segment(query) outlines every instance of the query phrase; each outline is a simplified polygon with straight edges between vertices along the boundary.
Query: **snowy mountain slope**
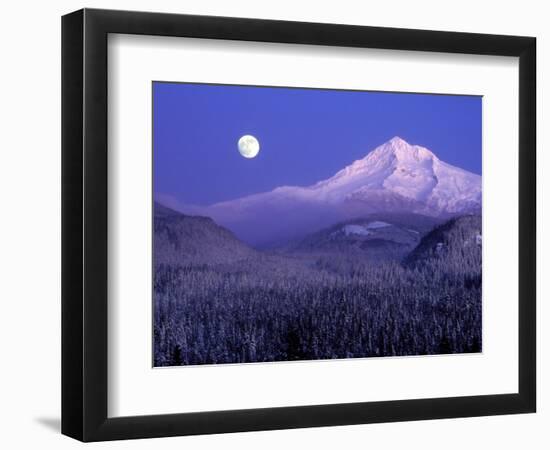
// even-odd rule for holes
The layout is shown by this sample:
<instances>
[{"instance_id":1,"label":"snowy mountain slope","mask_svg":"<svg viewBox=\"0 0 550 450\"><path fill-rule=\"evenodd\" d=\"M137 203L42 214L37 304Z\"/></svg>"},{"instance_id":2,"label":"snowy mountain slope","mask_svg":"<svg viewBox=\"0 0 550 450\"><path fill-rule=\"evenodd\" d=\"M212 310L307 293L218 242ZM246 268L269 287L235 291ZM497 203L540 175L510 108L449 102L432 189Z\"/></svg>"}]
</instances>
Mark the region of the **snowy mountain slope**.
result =
<instances>
[{"instance_id":1,"label":"snowy mountain slope","mask_svg":"<svg viewBox=\"0 0 550 450\"><path fill-rule=\"evenodd\" d=\"M482 235L482 220L480 215L467 215L454 218L435 228L423 237L418 246L405 258L405 264L409 267L427 267L435 265L440 269L455 273L466 272L475 272L479 285L481 281Z\"/></svg>"},{"instance_id":2,"label":"snowy mountain slope","mask_svg":"<svg viewBox=\"0 0 550 450\"><path fill-rule=\"evenodd\" d=\"M422 236L437 223L436 219L412 214L404 215L389 214L385 215L376 214L367 217L339 223L309 235L295 244L284 250L291 254L307 254L330 257L340 256L349 259L355 257L361 260L379 262L385 260L392 260L399 261L417 246Z\"/></svg>"},{"instance_id":3,"label":"snowy mountain slope","mask_svg":"<svg viewBox=\"0 0 550 450\"><path fill-rule=\"evenodd\" d=\"M335 222L379 212L405 212L444 218L463 213L480 211L481 205L481 177L441 161L434 153L423 147L410 144L397 136L368 153L364 158L354 162L327 179L307 187L283 186L270 191L187 211L211 217L234 232L242 239L255 245L295 238L306 233L319 230Z\"/></svg>"},{"instance_id":4,"label":"snowy mountain slope","mask_svg":"<svg viewBox=\"0 0 550 450\"><path fill-rule=\"evenodd\" d=\"M154 207L154 259L156 264L170 264L178 266L209 264L232 263L256 257L256 252L241 242L229 231L215 223L210 217L190 216L182 214L155 202Z\"/></svg>"}]
</instances>

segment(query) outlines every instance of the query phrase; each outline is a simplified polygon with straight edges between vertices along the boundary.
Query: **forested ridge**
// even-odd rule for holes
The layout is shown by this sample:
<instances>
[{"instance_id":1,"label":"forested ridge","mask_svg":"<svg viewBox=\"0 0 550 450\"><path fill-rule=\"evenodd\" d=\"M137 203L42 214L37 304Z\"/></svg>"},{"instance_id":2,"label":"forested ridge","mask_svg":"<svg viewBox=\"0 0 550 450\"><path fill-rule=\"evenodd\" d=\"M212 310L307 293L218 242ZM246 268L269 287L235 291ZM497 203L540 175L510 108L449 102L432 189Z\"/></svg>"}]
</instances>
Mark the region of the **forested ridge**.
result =
<instances>
[{"instance_id":1,"label":"forested ridge","mask_svg":"<svg viewBox=\"0 0 550 450\"><path fill-rule=\"evenodd\" d=\"M181 251L200 252L203 243L194 225L195 240L185 241L183 218L164 214L155 218L154 308L154 365L159 366L303 360L480 352L481 348L481 221L480 216L466 216L453 219L427 233L414 250L401 260L374 263L356 252L348 258L343 252L332 255L272 254L246 250L232 235L204 237L217 248L206 248L201 258L176 257Z\"/></svg>"}]
</instances>

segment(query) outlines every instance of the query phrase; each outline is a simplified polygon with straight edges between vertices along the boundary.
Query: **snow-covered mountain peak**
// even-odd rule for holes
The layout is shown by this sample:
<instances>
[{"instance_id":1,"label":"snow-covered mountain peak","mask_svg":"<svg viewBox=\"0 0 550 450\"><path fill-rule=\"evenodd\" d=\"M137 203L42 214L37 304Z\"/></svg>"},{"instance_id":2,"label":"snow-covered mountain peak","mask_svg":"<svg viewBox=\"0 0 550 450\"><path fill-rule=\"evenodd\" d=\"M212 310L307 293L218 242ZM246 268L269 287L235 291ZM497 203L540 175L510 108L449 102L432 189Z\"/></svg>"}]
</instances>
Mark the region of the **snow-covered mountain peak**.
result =
<instances>
[{"instance_id":1,"label":"snow-covered mountain peak","mask_svg":"<svg viewBox=\"0 0 550 450\"><path fill-rule=\"evenodd\" d=\"M439 217L480 211L481 205L481 176L446 163L425 147L410 144L397 136L345 167L332 176L309 186L280 186L270 191L219 203L192 211L192 213L209 216L238 234L244 233L267 237L268 231L277 228L279 220L272 220L280 215L286 218L281 224L280 234L298 233L345 219L381 212L411 213Z\"/></svg>"},{"instance_id":2,"label":"snow-covered mountain peak","mask_svg":"<svg viewBox=\"0 0 550 450\"><path fill-rule=\"evenodd\" d=\"M396 146L409 146L410 144L400 137L398 136L394 136L393 138L388 141L388 143L389 143Z\"/></svg>"},{"instance_id":3,"label":"snow-covered mountain peak","mask_svg":"<svg viewBox=\"0 0 550 450\"><path fill-rule=\"evenodd\" d=\"M412 145L401 138L397 136L368 153L364 158L357 160L348 166L338 172L332 177L327 180L320 181L317 185L323 185L329 182L344 178L354 177L355 175L368 174L379 171L391 172L399 166L409 167L414 170L414 166L418 165L425 166L439 160L436 155L426 148L416 145Z\"/></svg>"},{"instance_id":4,"label":"snow-covered mountain peak","mask_svg":"<svg viewBox=\"0 0 550 450\"><path fill-rule=\"evenodd\" d=\"M377 159L388 159L396 161L399 164L411 164L420 163L424 161L437 161L438 159L431 151L424 147L410 144L403 139L397 136L395 137L375 149L364 158L365 162L371 162Z\"/></svg>"},{"instance_id":5,"label":"snow-covered mountain peak","mask_svg":"<svg viewBox=\"0 0 550 450\"><path fill-rule=\"evenodd\" d=\"M434 165L439 163L439 159L429 150L421 146L411 145L400 137L396 136L367 154L364 158L356 161L338 172L333 176L314 185L312 189L322 194L329 201L340 201L345 197L359 190L385 189L415 200L424 201L437 182L434 171Z\"/></svg>"}]
</instances>

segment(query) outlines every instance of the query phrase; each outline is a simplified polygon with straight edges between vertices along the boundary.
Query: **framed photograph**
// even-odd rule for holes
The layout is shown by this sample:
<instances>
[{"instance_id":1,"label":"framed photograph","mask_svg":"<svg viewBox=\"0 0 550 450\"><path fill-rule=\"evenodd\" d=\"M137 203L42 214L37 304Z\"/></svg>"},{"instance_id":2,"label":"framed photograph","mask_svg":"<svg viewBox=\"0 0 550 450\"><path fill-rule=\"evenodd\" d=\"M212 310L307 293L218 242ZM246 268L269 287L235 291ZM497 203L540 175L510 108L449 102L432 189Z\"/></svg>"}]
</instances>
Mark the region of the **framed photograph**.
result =
<instances>
[{"instance_id":1,"label":"framed photograph","mask_svg":"<svg viewBox=\"0 0 550 450\"><path fill-rule=\"evenodd\" d=\"M62 17L62 174L63 178L62 433L83 441L94 441L536 412L535 176L536 172L536 38L310 23L85 9Z\"/></svg>"}]
</instances>

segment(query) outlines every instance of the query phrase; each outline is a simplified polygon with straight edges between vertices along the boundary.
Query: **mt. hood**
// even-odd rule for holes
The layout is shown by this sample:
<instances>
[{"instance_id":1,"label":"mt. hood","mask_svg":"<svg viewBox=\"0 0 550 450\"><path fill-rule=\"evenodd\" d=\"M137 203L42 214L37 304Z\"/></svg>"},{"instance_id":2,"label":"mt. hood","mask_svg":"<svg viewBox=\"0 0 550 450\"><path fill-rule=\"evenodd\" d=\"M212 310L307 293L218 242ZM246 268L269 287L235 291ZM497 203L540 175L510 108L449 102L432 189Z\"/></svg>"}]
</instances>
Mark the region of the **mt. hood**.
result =
<instances>
[{"instance_id":1,"label":"mt. hood","mask_svg":"<svg viewBox=\"0 0 550 450\"><path fill-rule=\"evenodd\" d=\"M185 208L184 212L209 216L218 223L230 229L243 240L254 245L265 245L299 237L340 221L373 213L412 213L444 218L466 213L479 213L481 206L481 176L443 162L427 148L410 144L397 136L390 140L327 179L307 187L283 186L270 191L214 204L210 206Z\"/></svg>"}]
</instances>

